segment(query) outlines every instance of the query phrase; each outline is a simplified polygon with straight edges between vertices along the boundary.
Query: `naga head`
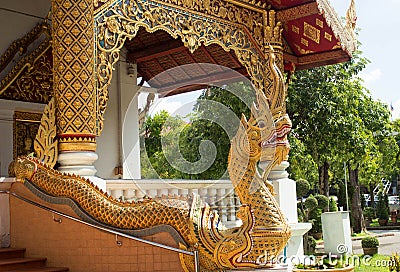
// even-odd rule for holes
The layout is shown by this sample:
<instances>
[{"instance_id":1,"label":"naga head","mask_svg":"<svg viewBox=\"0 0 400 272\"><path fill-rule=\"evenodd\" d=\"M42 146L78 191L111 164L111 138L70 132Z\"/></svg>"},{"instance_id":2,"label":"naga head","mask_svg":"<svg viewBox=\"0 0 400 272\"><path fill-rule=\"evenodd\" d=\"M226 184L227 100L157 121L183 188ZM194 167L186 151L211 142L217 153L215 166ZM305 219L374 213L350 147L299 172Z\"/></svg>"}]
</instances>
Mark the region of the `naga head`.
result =
<instances>
[{"instance_id":1,"label":"naga head","mask_svg":"<svg viewBox=\"0 0 400 272\"><path fill-rule=\"evenodd\" d=\"M267 164L272 162L275 156L277 135L275 126L274 119L269 108L269 104L267 98L263 92L257 92L257 104L253 104L251 111L252 113L250 120L247 123L247 133L249 141L250 146L250 150L255 150L257 154L256 156L253 156L258 163L259 160L259 165L263 170L267 170Z\"/></svg>"},{"instance_id":2,"label":"naga head","mask_svg":"<svg viewBox=\"0 0 400 272\"><path fill-rule=\"evenodd\" d=\"M31 179L36 170L37 167L35 163L27 158L28 157L18 157L16 161L13 162L13 171L17 181L22 182L26 179Z\"/></svg>"}]
</instances>

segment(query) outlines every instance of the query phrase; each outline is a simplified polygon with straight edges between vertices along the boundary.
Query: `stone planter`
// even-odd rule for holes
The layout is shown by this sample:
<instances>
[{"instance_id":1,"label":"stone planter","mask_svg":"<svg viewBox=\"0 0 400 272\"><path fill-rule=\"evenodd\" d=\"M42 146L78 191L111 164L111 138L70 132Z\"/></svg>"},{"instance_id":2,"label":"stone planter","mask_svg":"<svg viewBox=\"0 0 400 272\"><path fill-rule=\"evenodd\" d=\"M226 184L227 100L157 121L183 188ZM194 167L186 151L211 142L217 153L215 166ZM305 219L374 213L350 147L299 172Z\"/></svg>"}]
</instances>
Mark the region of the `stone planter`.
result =
<instances>
[{"instance_id":1,"label":"stone planter","mask_svg":"<svg viewBox=\"0 0 400 272\"><path fill-rule=\"evenodd\" d=\"M353 272L354 270L354 266L349 266L347 267L342 268L326 269L317 270L313 269L301 269L295 268L291 271L296 272L312 272L319 271L336 272Z\"/></svg>"},{"instance_id":2,"label":"stone planter","mask_svg":"<svg viewBox=\"0 0 400 272\"><path fill-rule=\"evenodd\" d=\"M364 255L367 255L372 256L378 253L378 247L373 247L371 248L363 248Z\"/></svg>"}]
</instances>

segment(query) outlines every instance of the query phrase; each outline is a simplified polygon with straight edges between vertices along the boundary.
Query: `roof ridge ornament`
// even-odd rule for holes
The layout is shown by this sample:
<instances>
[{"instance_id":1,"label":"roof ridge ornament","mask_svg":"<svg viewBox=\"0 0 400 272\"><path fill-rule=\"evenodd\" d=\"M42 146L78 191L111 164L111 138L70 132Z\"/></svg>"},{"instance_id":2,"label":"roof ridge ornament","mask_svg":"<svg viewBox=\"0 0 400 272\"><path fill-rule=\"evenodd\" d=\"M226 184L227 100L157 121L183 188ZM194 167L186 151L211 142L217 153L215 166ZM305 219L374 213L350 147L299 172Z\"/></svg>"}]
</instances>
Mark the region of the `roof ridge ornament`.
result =
<instances>
[{"instance_id":1,"label":"roof ridge ornament","mask_svg":"<svg viewBox=\"0 0 400 272\"><path fill-rule=\"evenodd\" d=\"M351 0L350 5L346 13L346 27L354 31L354 30L356 26L357 17L355 4L355 0Z\"/></svg>"}]
</instances>

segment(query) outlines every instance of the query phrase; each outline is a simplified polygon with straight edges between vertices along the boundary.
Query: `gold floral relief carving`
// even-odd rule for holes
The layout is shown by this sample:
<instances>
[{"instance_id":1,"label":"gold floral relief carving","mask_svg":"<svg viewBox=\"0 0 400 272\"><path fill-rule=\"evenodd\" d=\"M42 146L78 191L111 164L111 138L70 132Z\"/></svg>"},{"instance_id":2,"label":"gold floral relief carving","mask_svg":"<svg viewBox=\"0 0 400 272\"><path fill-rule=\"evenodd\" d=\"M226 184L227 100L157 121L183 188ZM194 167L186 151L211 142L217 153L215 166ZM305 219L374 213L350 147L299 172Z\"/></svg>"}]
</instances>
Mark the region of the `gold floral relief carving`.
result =
<instances>
[{"instance_id":1,"label":"gold floral relief carving","mask_svg":"<svg viewBox=\"0 0 400 272\"><path fill-rule=\"evenodd\" d=\"M52 70L51 47L51 40L50 27L45 21L36 26L23 37L14 41L0 58L0 69L5 75L0 82L0 98L7 99L33 102L40 103L48 103L52 95ZM36 46L30 46L35 42ZM28 49L32 47L35 49Z\"/></svg>"},{"instance_id":2,"label":"gold floral relief carving","mask_svg":"<svg viewBox=\"0 0 400 272\"><path fill-rule=\"evenodd\" d=\"M38 48L38 57L35 52L26 61L22 67L17 67L21 70L15 69L14 73L12 72L8 74L0 84L0 98L5 99L16 100L40 103L48 103L53 95L53 82L52 63L50 51L50 44L46 42L43 47ZM43 50L45 52L39 52Z\"/></svg>"},{"instance_id":3,"label":"gold floral relief carving","mask_svg":"<svg viewBox=\"0 0 400 272\"><path fill-rule=\"evenodd\" d=\"M12 60L16 54L22 55L26 52L29 45L34 41L39 38L42 33L46 34L49 40L51 35L50 32L50 27L46 22L42 22L37 25L22 38L15 40L7 49L5 53L1 56L0 61L0 71L2 71Z\"/></svg>"},{"instance_id":4,"label":"gold floral relief carving","mask_svg":"<svg viewBox=\"0 0 400 272\"><path fill-rule=\"evenodd\" d=\"M56 95L57 103L57 132L64 141L62 146L66 152L70 143L72 148L79 144L79 137L68 137L71 135L86 135L95 136L96 124L96 115L94 110L96 102L94 80L94 36L92 24L93 22L93 0L87 0L73 1L67 0L52 0L53 18L53 31L57 34L53 36L54 81L54 91Z\"/></svg>"}]
</instances>

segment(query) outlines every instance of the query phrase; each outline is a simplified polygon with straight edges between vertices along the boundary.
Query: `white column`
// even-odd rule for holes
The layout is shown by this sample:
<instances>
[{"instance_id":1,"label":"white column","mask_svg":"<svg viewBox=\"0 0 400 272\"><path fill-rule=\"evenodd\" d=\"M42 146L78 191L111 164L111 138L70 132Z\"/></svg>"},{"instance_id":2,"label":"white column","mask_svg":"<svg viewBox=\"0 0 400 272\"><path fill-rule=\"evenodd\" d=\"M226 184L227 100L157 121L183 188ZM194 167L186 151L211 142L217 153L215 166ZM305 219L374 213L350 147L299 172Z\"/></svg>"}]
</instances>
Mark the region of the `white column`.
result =
<instances>
[{"instance_id":1,"label":"white column","mask_svg":"<svg viewBox=\"0 0 400 272\"><path fill-rule=\"evenodd\" d=\"M138 108L138 98L137 75L137 69L136 64L128 64L130 63L120 61L118 64L119 66L119 112L122 131L121 139L122 145L122 154L120 154L122 160L123 172L122 179L141 179L140 154L139 123Z\"/></svg>"},{"instance_id":2,"label":"white column","mask_svg":"<svg viewBox=\"0 0 400 272\"><path fill-rule=\"evenodd\" d=\"M296 185L295 181L289 179L289 175L286 169L289 165L289 164L286 160L279 165L275 166L272 170L268 178L268 180L272 182L276 195L276 199L292 230L292 236L289 241L287 246L286 255L287 257L296 256L300 257L304 255L303 244L303 236L311 227L311 223L298 223L297 208Z\"/></svg>"},{"instance_id":3,"label":"white column","mask_svg":"<svg viewBox=\"0 0 400 272\"><path fill-rule=\"evenodd\" d=\"M59 171L66 174L75 174L83 177L90 180L92 183L105 192L106 190L106 181L100 178L95 176L97 171L93 163L98 159L98 155L94 152L89 151L85 151L73 152L68 151L64 152L60 152L58 156L58 160L57 161L61 164L58 168Z\"/></svg>"}]
</instances>

